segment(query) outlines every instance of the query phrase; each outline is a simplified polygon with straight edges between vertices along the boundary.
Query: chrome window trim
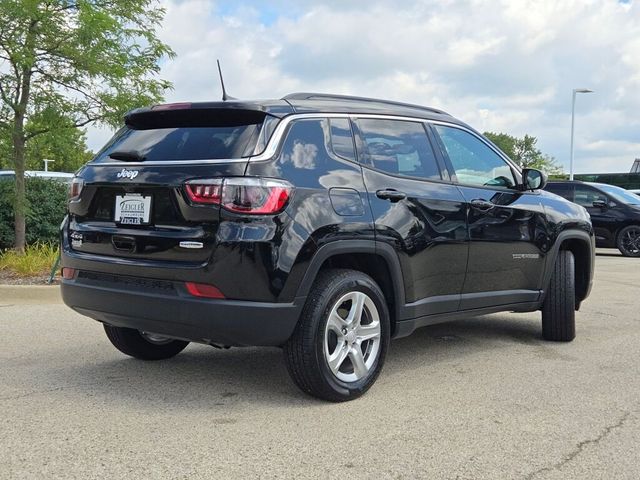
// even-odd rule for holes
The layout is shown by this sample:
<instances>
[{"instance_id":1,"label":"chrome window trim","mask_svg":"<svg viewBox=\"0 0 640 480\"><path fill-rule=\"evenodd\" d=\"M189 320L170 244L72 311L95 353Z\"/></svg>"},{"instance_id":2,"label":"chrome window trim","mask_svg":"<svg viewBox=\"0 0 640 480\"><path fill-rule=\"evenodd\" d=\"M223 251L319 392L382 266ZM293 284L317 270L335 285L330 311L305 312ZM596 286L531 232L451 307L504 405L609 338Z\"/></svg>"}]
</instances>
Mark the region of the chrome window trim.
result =
<instances>
[{"instance_id":1,"label":"chrome window trim","mask_svg":"<svg viewBox=\"0 0 640 480\"><path fill-rule=\"evenodd\" d=\"M107 162L95 163L89 162L93 167L104 166L117 166L121 167L138 166L167 166L221 164L255 162L271 160L277 151L290 123L297 120L342 118L355 119L381 119L416 122L426 124L435 124L447 126L463 130L478 139L493 151L521 176L521 168L481 136L466 126L451 122L406 116L364 113L360 115L356 112L350 113L340 113L318 112L316 113L295 113L282 118L276 127L265 149L261 154L242 158L224 159L211 159L167 161L133 162Z\"/></svg>"},{"instance_id":2,"label":"chrome window trim","mask_svg":"<svg viewBox=\"0 0 640 480\"><path fill-rule=\"evenodd\" d=\"M226 164L233 163L245 163L252 157L243 157L245 158L225 159L209 159L193 160L171 161L123 162L125 161L117 162L102 162L96 163L90 162L87 164L93 167L108 166L117 166L125 168L134 166L138 167L149 166L168 166L191 165L220 164L222 163Z\"/></svg>"}]
</instances>

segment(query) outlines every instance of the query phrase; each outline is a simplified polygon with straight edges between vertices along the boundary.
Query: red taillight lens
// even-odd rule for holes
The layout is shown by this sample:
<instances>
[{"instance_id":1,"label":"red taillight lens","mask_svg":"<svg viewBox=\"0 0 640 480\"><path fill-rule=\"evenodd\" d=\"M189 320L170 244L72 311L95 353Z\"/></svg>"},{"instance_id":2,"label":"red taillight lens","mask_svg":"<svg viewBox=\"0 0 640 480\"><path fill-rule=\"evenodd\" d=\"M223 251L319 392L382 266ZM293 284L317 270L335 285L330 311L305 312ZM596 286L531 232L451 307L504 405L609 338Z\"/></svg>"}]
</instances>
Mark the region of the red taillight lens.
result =
<instances>
[{"instance_id":1,"label":"red taillight lens","mask_svg":"<svg viewBox=\"0 0 640 480\"><path fill-rule=\"evenodd\" d=\"M223 299L225 298L218 288L212 285L198 283L192 282L186 282L185 285L189 293L194 296L201 297L219 299Z\"/></svg>"},{"instance_id":2,"label":"red taillight lens","mask_svg":"<svg viewBox=\"0 0 640 480\"><path fill-rule=\"evenodd\" d=\"M84 184L84 182L82 178L78 177L73 177L72 181L69 188L69 198L75 198L79 196L82 191Z\"/></svg>"},{"instance_id":3,"label":"red taillight lens","mask_svg":"<svg viewBox=\"0 0 640 480\"><path fill-rule=\"evenodd\" d=\"M222 179L213 179L211 180L206 180L189 182L185 185L187 193L191 201L195 203L212 204L221 204L222 186Z\"/></svg>"},{"instance_id":4,"label":"red taillight lens","mask_svg":"<svg viewBox=\"0 0 640 480\"><path fill-rule=\"evenodd\" d=\"M281 181L275 180L256 178L238 178L225 180L222 198L222 207L230 211L239 213L258 214L272 214L277 213L284 209L289 199L292 189L291 185Z\"/></svg>"},{"instance_id":5,"label":"red taillight lens","mask_svg":"<svg viewBox=\"0 0 640 480\"><path fill-rule=\"evenodd\" d=\"M285 181L251 177L202 180L194 180L187 183L185 188L192 203L218 204L228 211L247 214L276 214L285 208L293 191L293 187Z\"/></svg>"}]
</instances>

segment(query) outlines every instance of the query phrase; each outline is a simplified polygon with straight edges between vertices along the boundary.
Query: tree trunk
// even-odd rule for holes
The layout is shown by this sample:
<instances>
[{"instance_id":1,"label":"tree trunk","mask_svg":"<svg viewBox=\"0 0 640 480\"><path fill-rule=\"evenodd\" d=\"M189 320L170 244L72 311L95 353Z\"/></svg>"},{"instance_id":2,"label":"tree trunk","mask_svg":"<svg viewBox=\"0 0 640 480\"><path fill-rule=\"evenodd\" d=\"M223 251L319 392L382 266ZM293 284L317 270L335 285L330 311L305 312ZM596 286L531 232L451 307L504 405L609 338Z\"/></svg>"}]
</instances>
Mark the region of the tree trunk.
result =
<instances>
[{"instance_id":1,"label":"tree trunk","mask_svg":"<svg viewBox=\"0 0 640 480\"><path fill-rule=\"evenodd\" d=\"M14 205L15 233L14 247L17 252L24 253L26 244L26 198L24 172L25 170L25 148L24 119L23 115L16 115L14 122L14 128L12 133L13 153L13 162L15 174L15 201Z\"/></svg>"},{"instance_id":2,"label":"tree trunk","mask_svg":"<svg viewBox=\"0 0 640 480\"><path fill-rule=\"evenodd\" d=\"M25 169L25 149L26 141L24 128L25 122L25 117L29 100L32 71L28 68L24 68L22 77L20 101L15 112L12 136L13 150L13 158L16 184L14 213L15 225L15 241L14 246L15 250L21 253L25 253L26 239L26 209L27 211L24 173Z\"/></svg>"}]
</instances>

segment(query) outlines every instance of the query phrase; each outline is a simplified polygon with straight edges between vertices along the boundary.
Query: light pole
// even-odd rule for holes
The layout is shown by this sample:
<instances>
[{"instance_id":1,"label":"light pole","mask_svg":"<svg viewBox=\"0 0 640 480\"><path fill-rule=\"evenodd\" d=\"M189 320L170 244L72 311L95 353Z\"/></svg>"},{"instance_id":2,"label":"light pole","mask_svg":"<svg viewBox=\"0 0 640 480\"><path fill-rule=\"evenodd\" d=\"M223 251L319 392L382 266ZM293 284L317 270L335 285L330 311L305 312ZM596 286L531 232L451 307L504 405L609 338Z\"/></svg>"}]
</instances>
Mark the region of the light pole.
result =
<instances>
[{"instance_id":1,"label":"light pole","mask_svg":"<svg viewBox=\"0 0 640 480\"><path fill-rule=\"evenodd\" d=\"M48 159L43 159L44 165L44 171L47 172L48 172L48 165L50 162L54 162L54 160Z\"/></svg>"},{"instance_id":2,"label":"light pole","mask_svg":"<svg viewBox=\"0 0 640 480\"><path fill-rule=\"evenodd\" d=\"M593 93L593 91L589 89L582 88L580 89L573 89L572 98L572 111L571 130L570 153L570 173L569 180L573 181L574 177L574 171L573 167L574 159L574 135L575 113L575 109L576 93Z\"/></svg>"}]
</instances>

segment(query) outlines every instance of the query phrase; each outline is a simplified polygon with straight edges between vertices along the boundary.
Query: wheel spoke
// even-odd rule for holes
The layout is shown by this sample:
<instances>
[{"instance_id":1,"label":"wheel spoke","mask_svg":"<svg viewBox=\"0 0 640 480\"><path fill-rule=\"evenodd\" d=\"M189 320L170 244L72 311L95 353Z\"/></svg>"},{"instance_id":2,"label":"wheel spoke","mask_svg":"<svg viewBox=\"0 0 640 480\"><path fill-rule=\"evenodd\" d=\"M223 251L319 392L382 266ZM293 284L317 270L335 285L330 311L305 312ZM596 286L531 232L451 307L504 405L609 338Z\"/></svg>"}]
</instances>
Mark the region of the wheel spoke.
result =
<instances>
[{"instance_id":1,"label":"wheel spoke","mask_svg":"<svg viewBox=\"0 0 640 480\"><path fill-rule=\"evenodd\" d=\"M347 357L349 350L346 346L346 343L343 341L338 343L333 353L329 356L328 361L329 366L333 373L337 374L342 364Z\"/></svg>"},{"instance_id":2,"label":"wheel spoke","mask_svg":"<svg viewBox=\"0 0 640 480\"><path fill-rule=\"evenodd\" d=\"M342 335L342 328L346 327L347 323L338 313L335 308L331 313L328 320L328 328L340 335Z\"/></svg>"},{"instance_id":3,"label":"wheel spoke","mask_svg":"<svg viewBox=\"0 0 640 480\"><path fill-rule=\"evenodd\" d=\"M380 326L379 322L369 324L365 325L361 325L357 328L356 332L358 340L362 342L380 337Z\"/></svg>"},{"instance_id":4,"label":"wheel spoke","mask_svg":"<svg viewBox=\"0 0 640 480\"><path fill-rule=\"evenodd\" d=\"M365 294L361 292L353 292L351 307L346 320L348 324L354 326L360 325L360 323L364 307L364 303L366 298Z\"/></svg>"},{"instance_id":5,"label":"wheel spoke","mask_svg":"<svg viewBox=\"0 0 640 480\"><path fill-rule=\"evenodd\" d=\"M363 358L362 352L359 347L355 346L349 350L349 357L352 363L354 370L354 372L358 379L362 378L367 375L368 369Z\"/></svg>"}]
</instances>

